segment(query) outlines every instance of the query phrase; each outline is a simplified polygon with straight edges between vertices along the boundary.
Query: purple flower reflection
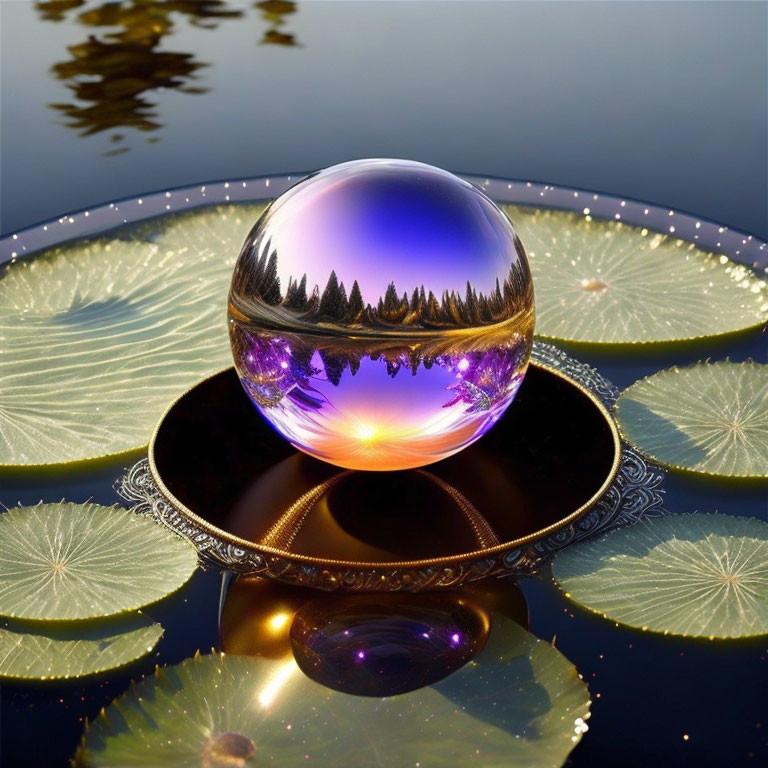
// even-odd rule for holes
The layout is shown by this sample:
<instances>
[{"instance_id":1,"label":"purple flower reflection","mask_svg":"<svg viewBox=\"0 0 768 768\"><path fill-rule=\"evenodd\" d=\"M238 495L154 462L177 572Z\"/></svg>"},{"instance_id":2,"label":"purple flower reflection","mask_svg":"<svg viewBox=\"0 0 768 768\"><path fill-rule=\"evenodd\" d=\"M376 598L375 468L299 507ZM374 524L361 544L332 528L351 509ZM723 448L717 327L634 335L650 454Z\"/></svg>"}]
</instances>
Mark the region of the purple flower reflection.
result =
<instances>
[{"instance_id":1,"label":"purple flower reflection","mask_svg":"<svg viewBox=\"0 0 768 768\"><path fill-rule=\"evenodd\" d=\"M294 350L286 340L277 336L262 336L240 331L240 358L238 367L241 373L243 384L254 401L263 407L271 407L280 403L285 396L302 410L319 410L327 400L310 383L310 378L318 374L320 370L311 365L311 355L302 349Z\"/></svg>"},{"instance_id":2,"label":"purple flower reflection","mask_svg":"<svg viewBox=\"0 0 768 768\"><path fill-rule=\"evenodd\" d=\"M523 378L525 369L520 366L525 356L526 346L523 342L512 342L505 346L494 347L482 352L465 353L460 356L442 356L437 360L440 365L448 370L456 371L457 381L448 387L455 395L442 407L449 407L461 402L469 404L467 412L472 413L489 410L498 404L506 402L513 397Z\"/></svg>"}]
</instances>

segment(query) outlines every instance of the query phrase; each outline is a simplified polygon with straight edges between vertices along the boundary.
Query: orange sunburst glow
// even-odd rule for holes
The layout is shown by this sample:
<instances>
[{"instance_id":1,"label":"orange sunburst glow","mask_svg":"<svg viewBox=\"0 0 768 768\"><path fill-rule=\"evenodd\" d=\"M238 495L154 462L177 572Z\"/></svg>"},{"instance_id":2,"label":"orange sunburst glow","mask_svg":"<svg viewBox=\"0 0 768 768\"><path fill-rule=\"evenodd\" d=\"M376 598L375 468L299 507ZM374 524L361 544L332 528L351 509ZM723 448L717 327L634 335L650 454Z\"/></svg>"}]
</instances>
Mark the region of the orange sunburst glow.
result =
<instances>
[{"instance_id":1,"label":"orange sunburst glow","mask_svg":"<svg viewBox=\"0 0 768 768\"><path fill-rule=\"evenodd\" d=\"M414 424L399 424L391 419L379 420L375 414L365 413L352 418L343 416L336 413L323 420L321 428L312 423L299 430L294 424L291 440L298 447L316 457L346 468L374 471L383 471L418 467L425 463L425 457L435 461L453 454L477 437L477 419L469 419L464 423L448 410L444 410L431 419Z\"/></svg>"}]
</instances>

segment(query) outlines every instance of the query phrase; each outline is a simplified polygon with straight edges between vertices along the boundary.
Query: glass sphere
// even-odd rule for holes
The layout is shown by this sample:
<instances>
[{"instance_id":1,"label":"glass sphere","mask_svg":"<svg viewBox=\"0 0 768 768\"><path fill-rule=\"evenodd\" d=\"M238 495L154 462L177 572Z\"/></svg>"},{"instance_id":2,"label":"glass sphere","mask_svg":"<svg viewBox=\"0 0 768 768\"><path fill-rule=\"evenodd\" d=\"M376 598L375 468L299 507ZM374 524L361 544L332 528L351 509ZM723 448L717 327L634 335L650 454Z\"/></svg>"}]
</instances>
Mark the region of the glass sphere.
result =
<instances>
[{"instance_id":1,"label":"glass sphere","mask_svg":"<svg viewBox=\"0 0 768 768\"><path fill-rule=\"evenodd\" d=\"M525 252L508 218L481 190L450 173L428 165L402 160L376 159L343 163L310 175L272 202L249 234L236 263L229 298L229 327L235 365L246 393L265 418L297 448L317 458L348 469L394 470L423 466L449 456L475 441L498 420L515 396L529 363L534 323L533 286Z\"/></svg>"}]
</instances>

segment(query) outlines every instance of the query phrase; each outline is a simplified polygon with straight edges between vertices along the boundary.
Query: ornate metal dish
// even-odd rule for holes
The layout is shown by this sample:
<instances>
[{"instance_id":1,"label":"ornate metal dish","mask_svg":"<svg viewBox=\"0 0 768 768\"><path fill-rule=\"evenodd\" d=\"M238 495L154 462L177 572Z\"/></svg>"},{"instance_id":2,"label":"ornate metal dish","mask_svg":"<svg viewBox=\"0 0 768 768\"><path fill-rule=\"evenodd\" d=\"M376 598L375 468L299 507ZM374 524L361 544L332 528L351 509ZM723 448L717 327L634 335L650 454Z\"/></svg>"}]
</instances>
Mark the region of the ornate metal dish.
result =
<instances>
[{"instance_id":1,"label":"ornate metal dish","mask_svg":"<svg viewBox=\"0 0 768 768\"><path fill-rule=\"evenodd\" d=\"M416 472L378 473L343 471L296 452L263 421L247 400L232 369L218 373L187 392L170 407L158 425L149 448L149 456L132 467L115 487L138 513L150 515L195 543L202 556L219 567L325 590L364 591L414 591L455 586L489 576L528 576L552 554L576 540L662 512L662 474L621 442L609 409L619 392L593 369L550 345L536 344L533 363L515 404L483 440L456 455Z\"/></svg>"}]
</instances>

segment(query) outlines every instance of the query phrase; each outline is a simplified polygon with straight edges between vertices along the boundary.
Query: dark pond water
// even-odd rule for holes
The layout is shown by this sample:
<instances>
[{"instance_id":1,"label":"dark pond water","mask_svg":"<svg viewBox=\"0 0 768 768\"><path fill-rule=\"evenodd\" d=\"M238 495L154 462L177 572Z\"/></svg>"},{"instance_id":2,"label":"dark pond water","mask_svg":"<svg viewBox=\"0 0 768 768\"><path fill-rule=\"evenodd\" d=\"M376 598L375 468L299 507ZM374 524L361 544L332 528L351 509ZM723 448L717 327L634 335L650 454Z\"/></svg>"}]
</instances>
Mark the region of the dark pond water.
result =
<instances>
[{"instance_id":1,"label":"dark pond water","mask_svg":"<svg viewBox=\"0 0 768 768\"><path fill-rule=\"evenodd\" d=\"M765 3L521 2L301 2L288 12L273 14L243 0L176 2L124 0L121 6L101 0L1 2L2 126L1 228L4 232L109 200L202 181L304 171L359 157L405 157L461 172L528 179L610 192L689 211L768 238L768 131L767 12Z\"/></svg>"},{"instance_id":2,"label":"dark pond water","mask_svg":"<svg viewBox=\"0 0 768 768\"><path fill-rule=\"evenodd\" d=\"M42 220L120 197L209 180L307 170L354 157L400 155L475 174L536 179L649 200L768 237L767 14L764 3L300 3L279 12L240 2L154 3L155 21L119 13L139 2L2 2L2 71L0 225L6 235ZM593 695L590 729L569 759L570 766L639 766L762 765L768 761L768 642L764 639L733 643L695 642L621 629L577 609L560 595L545 572L522 583L533 632L555 644L578 667ZM126 673L84 686L2 688L2 766L64 766L79 739L84 717L91 717L139 675L218 644L219 574L201 571L181 593L152 610L168 631L154 654ZM123 460L62 474L0 474L0 502L6 505L66 499L114 503L112 484L130 462ZM628 360L574 350L621 387L667 365L704 358L767 359L764 335ZM668 474L665 484L670 511L713 510L768 519L765 488L709 482Z\"/></svg>"}]
</instances>

